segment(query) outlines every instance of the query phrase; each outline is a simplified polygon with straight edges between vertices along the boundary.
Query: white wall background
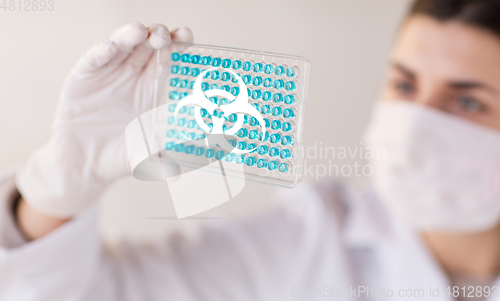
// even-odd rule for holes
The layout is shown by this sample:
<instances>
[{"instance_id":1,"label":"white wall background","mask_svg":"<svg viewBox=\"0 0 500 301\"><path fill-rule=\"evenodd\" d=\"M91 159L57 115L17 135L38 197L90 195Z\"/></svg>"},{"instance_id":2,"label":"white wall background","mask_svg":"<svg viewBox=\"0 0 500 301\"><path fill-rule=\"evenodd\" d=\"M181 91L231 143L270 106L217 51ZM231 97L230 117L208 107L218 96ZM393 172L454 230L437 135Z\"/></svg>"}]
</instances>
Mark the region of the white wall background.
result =
<instances>
[{"instance_id":1,"label":"white wall background","mask_svg":"<svg viewBox=\"0 0 500 301\"><path fill-rule=\"evenodd\" d=\"M377 96L378 87L381 82L392 38L410 0L232 0L172 0L154 1L124 0L54 0L55 11L36 12L0 11L0 169L22 161L49 137L51 121L64 77L81 54L92 45L107 38L114 29L127 22L162 23L171 29L182 26L191 26L198 43L301 55L312 61L312 76L310 100L307 107L305 137L307 145L356 147L369 113L370 106ZM199 221L150 220L146 217L175 216L167 188L163 183L148 183L127 179L116 184L104 197L102 224L106 232L124 234L130 237L154 238L172 229L194 227ZM202 215L207 216L241 216L267 207L271 201L266 196L278 188L248 182L246 189L235 200ZM314 164L322 163L319 159L308 162ZM340 164L353 163L348 160ZM332 180L327 177L320 180Z\"/></svg>"}]
</instances>

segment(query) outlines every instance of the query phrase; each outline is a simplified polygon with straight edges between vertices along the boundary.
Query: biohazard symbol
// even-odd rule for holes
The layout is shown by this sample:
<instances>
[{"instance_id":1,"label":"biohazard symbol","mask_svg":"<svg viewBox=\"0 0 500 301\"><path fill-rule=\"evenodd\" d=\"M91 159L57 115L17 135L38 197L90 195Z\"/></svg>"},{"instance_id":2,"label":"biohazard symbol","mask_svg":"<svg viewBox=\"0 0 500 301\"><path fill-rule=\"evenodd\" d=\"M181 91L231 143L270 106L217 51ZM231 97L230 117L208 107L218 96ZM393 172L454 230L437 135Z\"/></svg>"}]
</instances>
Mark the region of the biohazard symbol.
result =
<instances>
[{"instance_id":1,"label":"biohazard symbol","mask_svg":"<svg viewBox=\"0 0 500 301\"><path fill-rule=\"evenodd\" d=\"M185 97L178 103L174 112L176 120L179 110L184 106L195 105L194 113L196 122L203 131L207 133L207 139L209 144L216 144L227 151L240 154L254 151L256 149L241 150L230 145L224 135L235 135L242 127L244 120L243 114L247 114L257 119L262 129L262 139L264 139L266 131L265 124L262 116L259 111L248 102L248 94L247 89L241 77L231 70L228 70L237 80L239 88L239 94L236 96L222 89L211 89L204 92L202 89L202 80L205 74L219 67L214 67L204 71L197 77L193 86L193 93ZM205 109L209 112L213 112L219 109L223 112L223 116L219 117L213 114L211 118L213 123L212 129L205 123L201 115L201 108ZM223 129L223 125L225 120L224 116L228 116L232 114L237 114L237 120L233 126L225 131ZM229 101L235 100L227 105L218 105L208 99L209 97L219 96L225 98Z\"/></svg>"}]
</instances>

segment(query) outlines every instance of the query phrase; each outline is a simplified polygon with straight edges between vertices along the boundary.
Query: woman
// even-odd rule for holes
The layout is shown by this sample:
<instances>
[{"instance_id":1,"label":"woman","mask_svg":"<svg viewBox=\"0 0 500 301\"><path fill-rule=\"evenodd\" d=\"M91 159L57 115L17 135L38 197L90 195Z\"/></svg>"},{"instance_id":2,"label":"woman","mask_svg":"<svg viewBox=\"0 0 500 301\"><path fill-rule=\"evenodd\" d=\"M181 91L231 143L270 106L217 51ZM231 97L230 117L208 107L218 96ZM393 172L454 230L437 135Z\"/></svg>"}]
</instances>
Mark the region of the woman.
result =
<instances>
[{"instance_id":1,"label":"woman","mask_svg":"<svg viewBox=\"0 0 500 301\"><path fill-rule=\"evenodd\" d=\"M170 32L158 24L147 29L139 24L127 25L113 34L110 41L96 46L83 56L66 81L56 119L53 136L44 147L32 155L23 167L4 176L1 182L2 217L0 243L0 300L313 300L317 298L358 299L413 298L434 300L473 297L477 300L498 299L500 259L500 203L498 199L500 134L500 0L417 0L401 28L394 46L388 78L364 139L368 145L387 147L387 158L375 161L374 189L356 193L337 185L326 187L301 187L285 200L283 208L238 224L226 224L208 228L195 242L178 237L150 246L123 244L111 247L100 242L96 229L96 209L91 205L110 183L127 172L126 154L115 151L123 148L123 130L128 122L149 108L150 104L140 100L148 99L151 93L146 84L154 75L151 60L153 49L169 52L170 38L189 42L193 38L188 28Z\"/></svg>"}]
</instances>

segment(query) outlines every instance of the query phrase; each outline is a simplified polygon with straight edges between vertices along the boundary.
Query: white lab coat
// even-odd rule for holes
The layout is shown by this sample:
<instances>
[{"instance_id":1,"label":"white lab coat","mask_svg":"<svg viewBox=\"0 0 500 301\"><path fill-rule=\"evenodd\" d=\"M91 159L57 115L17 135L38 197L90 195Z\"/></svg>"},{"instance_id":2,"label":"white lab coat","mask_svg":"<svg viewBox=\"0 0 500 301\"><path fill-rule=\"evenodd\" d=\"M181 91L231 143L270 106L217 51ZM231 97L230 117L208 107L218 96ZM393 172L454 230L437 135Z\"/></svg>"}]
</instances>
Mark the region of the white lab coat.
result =
<instances>
[{"instance_id":1,"label":"white lab coat","mask_svg":"<svg viewBox=\"0 0 500 301\"><path fill-rule=\"evenodd\" d=\"M423 289L424 297L414 298L420 300L452 300L445 294L449 284L445 275L416 235L410 229L386 214L370 191L354 193L338 185L319 187L302 184L287 197L279 209L240 223L224 221L210 223L196 241L175 236L151 245L126 243L110 246L101 241L97 227L97 207L92 209L39 240L27 243L14 224L10 208L15 186L12 172L7 172L0 180L0 300L19 301L91 300L120 301L169 300L249 301L314 300L394 300L394 298L371 297L370 291L388 294L418 294L416 290ZM439 286L439 297L430 297L430 289L435 295ZM359 285L368 291L368 299L365 292L359 293Z\"/></svg>"}]
</instances>

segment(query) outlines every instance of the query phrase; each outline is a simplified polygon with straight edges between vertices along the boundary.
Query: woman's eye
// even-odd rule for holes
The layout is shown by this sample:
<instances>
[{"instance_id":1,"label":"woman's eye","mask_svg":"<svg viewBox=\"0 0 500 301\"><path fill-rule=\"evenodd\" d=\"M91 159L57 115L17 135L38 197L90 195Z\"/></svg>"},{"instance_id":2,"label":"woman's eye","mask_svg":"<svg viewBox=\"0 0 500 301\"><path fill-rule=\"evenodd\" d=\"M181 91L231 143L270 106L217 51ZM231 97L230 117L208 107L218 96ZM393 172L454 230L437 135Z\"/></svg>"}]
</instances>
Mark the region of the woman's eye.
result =
<instances>
[{"instance_id":1,"label":"woman's eye","mask_svg":"<svg viewBox=\"0 0 500 301\"><path fill-rule=\"evenodd\" d=\"M415 88L411 82L403 80L399 80L395 82L395 89L399 92L403 94L410 94L414 92L415 90Z\"/></svg>"},{"instance_id":2,"label":"woman's eye","mask_svg":"<svg viewBox=\"0 0 500 301\"><path fill-rule=\"evenodd\" d=\"M458 98L457 96L457 101L460 107L464 110L468 112L475 113L483 111L486 107L474 98L470 96L459 96Z\"/></svg>"}]
</instances>

